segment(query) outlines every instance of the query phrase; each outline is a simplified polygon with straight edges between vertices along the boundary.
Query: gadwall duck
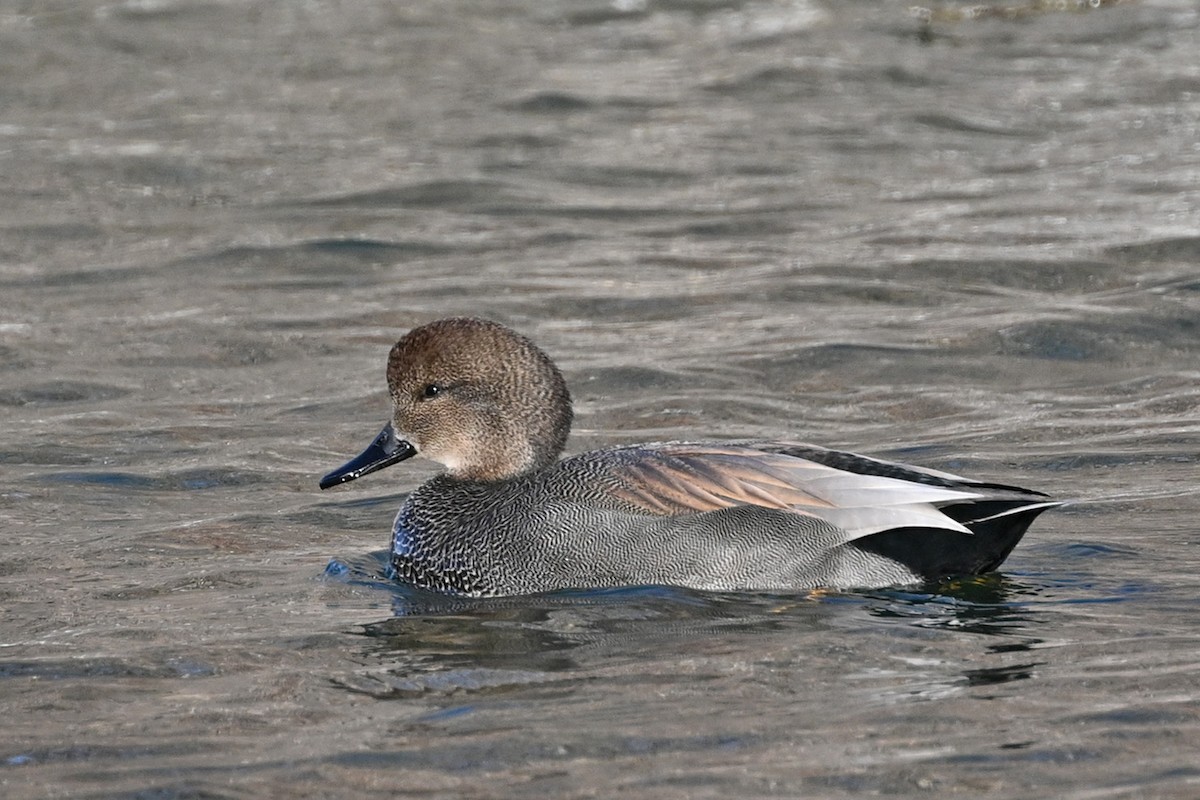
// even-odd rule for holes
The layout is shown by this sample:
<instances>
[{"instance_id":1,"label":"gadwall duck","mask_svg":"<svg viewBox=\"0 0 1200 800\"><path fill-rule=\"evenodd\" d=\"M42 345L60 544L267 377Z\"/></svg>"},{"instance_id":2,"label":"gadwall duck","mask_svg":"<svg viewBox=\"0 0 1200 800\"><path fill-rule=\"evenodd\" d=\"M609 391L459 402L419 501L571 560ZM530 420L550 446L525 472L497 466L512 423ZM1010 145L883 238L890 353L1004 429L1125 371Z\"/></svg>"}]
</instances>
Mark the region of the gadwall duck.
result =
<instances>
[{"instance_id":1,"label":"gadwall duck","mask_svg":"<svg viewBox=\"0 0 1200 800\"><path fill-rule=\"evenodd\" d=\"M942 472L789 441L672 442L614 447L560 459L573 418L571 399L563 377L547 355L526 338L496 322L453 317L414 328L391 348L386 371L394 415L365 452L319 481L324 490L420 454L447 469L408 495L393 525L391 563L398 580L434 591L477 596L518 595L565 589L645 585L673 585L708 590L783 591L897 586L992 571L1005 559L1037 515L1058 504L1040 492L964 478Z\"/></svg>"}]
</instances>

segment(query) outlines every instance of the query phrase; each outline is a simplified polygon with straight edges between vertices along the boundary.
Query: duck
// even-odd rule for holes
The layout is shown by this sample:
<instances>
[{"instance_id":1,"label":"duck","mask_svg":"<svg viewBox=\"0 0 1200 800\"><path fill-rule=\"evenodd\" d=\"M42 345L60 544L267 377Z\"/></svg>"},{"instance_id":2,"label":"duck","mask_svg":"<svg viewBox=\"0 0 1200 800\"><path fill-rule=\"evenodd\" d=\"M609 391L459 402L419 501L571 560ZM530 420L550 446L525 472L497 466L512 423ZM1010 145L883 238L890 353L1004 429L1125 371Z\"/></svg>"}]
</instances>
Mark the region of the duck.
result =
<instances>
[{"instance_id":1,"label":"duck","mask_svg":"<svg viewBox=\"0 0 1200 800\"><path fill-rule=\"evenodd\" d=\"M676 441L618 446L563 457L574 415L567 381L548 355L528 338L499 323L467 316L432 321L408 331L389 351L386 374L393 415L363 453L322 477L318 487L328 490L418 455L444 466L444 470L405 497L393 523L389 564L395 580L433 592L480 597L658 585L709 591L794 592L913 586L995 571L1041 512L1062 504L1040 492L789 440Z\"/></svg>"}]
</instances>

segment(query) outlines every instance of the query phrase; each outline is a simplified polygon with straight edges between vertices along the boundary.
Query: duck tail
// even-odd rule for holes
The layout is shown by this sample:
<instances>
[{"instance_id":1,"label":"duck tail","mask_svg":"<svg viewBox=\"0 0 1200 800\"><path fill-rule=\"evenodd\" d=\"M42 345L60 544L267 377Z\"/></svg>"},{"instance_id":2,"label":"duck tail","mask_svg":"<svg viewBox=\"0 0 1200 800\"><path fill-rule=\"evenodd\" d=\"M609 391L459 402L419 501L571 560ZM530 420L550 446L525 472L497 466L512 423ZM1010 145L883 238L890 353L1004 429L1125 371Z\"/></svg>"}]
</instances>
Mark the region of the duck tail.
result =
<instances>
[{"instance_id":1,"label":"duck tail","mask_svg":"<svg viewBox=\"0 0 1200 800\"><path fill-rule=\"evenodd\" d=\"M992 571L1002 563L1020 541L1034 520L1045 510L1063 505L1061 501L1041 500L1032 502L1015 500L986 500L978 502L945 507L939 510L961 523L971 531L976 542L973 555L976 566L969 571L973 574Z\"/></svg>"},{"instance_id":2,"label":"duck tail","mask_svg":"<svg viewBox=\"0 0 1200 800\"><path fill-rule=\"evenodd\" d=\"M1035 518L1047 509L1063 505L1063 502L1027 498L1023 499L988 499L945 505L938 510L968 528L972 535L947 530L902 528L889 530L855 541L854 546L899 562L927 580L936 580L950 576L986 573L997 569L1020 541Z\"/></svg>"}]
</instances>

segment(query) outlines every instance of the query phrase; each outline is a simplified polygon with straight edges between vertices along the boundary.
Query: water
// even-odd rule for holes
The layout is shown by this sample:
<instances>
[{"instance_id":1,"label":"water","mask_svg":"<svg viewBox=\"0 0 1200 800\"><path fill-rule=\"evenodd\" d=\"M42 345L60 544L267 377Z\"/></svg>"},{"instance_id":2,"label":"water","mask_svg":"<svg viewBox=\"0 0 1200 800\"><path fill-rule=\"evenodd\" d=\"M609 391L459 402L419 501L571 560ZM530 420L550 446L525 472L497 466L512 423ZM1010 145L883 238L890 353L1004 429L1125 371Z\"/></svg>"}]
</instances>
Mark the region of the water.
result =
<instances>
[{"instance_id":1,"label":"water","mask_svg":"<svg viewBox=\"0 0 1200 800\"><path fill-rule=\"evenodd\" d=\"M1105 3L1083 12L1018 3L972 20L940 9L926 27L901 4L773 2L143 2L10 4L0 11L0 203L0 530L4 530L0 627L0 791L7 797L527 796L763 797L964 794L986 797L1194 797L1200 794L1200 619L1197 536L1200 441L1200 16L1192 2ZM1041 489L1079 503L1041 517L999 575L923 589L795 596L716 595L652 588L477 602L446 601L387 583L380 559L394 507L434 470L414 461L333 492L317 492L317 478L365 445L387 415L382 370L388 345L411 325L460 312L498 318L535 338L561 363L578 399L573 449L658 438L787 436Z\"/></svg>"}]
</instances>

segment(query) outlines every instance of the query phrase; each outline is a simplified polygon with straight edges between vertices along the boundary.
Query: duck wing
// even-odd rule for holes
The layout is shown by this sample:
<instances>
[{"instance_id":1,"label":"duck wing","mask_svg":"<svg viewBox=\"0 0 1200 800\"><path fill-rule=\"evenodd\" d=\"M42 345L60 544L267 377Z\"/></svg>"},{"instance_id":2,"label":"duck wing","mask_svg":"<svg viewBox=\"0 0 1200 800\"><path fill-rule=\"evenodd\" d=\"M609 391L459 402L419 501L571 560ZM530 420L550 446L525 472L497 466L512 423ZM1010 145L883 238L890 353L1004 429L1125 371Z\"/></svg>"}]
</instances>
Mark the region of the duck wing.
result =
<instances>
[{"instance_id":1,"label":"duck wing","mask_svg":"<svg viewBox=\"0 0 1200 800\"><path fill-rule=\"evenodd\" d=\"M733 442L729 443L674 443L628 448L612 474L618 484L613 494L645 514L673 516L749 506L819 518L841 530L844 543L887 531L910 528L937 529L970 536L975 524L1058 505L1039 493L1011 486L978 482L945 473L798 443L780 442Z\"/></svg>"}]
</instances>

